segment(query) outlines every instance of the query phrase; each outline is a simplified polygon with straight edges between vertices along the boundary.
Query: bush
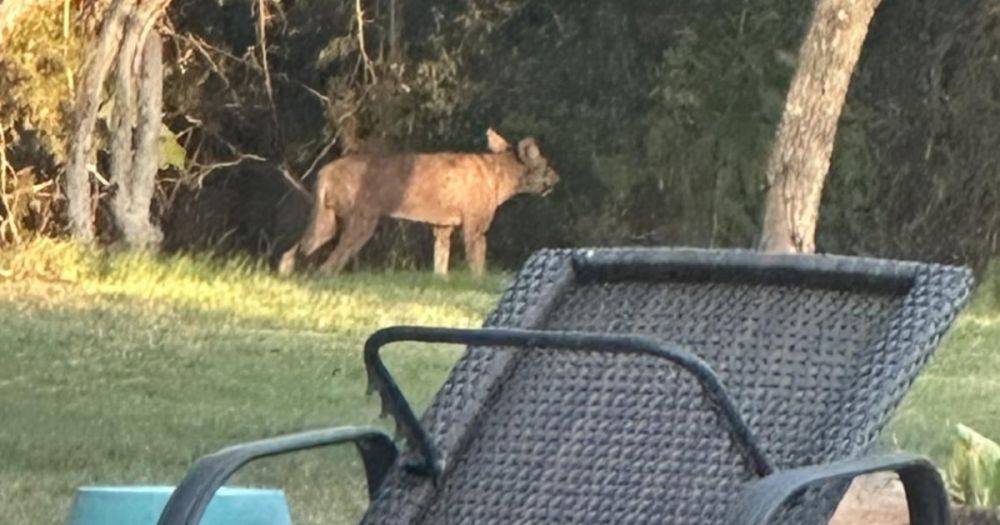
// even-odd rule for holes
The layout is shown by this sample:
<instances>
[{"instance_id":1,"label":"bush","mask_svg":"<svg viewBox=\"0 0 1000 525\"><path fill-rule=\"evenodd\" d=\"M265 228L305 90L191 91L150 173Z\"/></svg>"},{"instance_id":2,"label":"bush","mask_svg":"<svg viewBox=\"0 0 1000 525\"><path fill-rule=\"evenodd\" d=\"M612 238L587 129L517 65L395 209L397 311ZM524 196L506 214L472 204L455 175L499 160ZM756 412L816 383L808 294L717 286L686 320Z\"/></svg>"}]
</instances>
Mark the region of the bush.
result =
<instances>
[{"instance_id":1,"label":"bush","mask_svg":"<svg viewBox=\"0 0 1000 525\"><path fill-rule=\"evenodd\" d=\"M950 490L954 498L961 503L978 507L1000 506L1000 445L960 423L956 428L956 436L952 456L947 468L947 477Z\"/></svg>"}]
</instances>

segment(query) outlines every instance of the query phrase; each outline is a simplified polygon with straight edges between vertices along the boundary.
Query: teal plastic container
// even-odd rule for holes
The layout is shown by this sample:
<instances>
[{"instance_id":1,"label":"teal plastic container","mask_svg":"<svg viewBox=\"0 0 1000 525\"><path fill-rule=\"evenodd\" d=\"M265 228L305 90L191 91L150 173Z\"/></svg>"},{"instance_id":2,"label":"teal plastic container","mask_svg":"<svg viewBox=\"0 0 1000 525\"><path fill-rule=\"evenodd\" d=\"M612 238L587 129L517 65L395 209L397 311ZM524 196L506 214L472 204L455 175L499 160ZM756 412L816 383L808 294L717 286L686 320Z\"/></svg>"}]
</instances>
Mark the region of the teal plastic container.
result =
<instances>
[{"instance_id":1,"label":"teal plastic container","mask_svg":"<svg viewBox=\"0 0 1000 525\"><path fill-rule=\"evenodd\" d=\"M70 514L69 525L155 525L174 488L167 486L93 486L78 488ZM201 521L201 525L292 525L285 496L283 490L238 488L223 487L219 489L210 503Z\"/></svg>"}]
</instances>

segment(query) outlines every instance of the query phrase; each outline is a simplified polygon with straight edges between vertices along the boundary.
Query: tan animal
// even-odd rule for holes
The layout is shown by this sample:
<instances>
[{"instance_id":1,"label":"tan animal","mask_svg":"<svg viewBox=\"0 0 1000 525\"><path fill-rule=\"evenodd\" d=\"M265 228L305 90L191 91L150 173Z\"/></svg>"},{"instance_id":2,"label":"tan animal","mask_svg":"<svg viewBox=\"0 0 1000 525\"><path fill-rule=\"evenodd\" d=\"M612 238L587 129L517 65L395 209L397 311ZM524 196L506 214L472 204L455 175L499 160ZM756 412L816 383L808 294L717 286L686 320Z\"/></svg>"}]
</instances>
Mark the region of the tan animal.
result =
<instances>
[{"instance_id":1,"label":"tan animal","mask_svg":"<svg viewBox=\"0 0 1000 525\"><path fill-rule=\"evenodd\" d=\"M312 218L301 240L283 255L278 269L281 273L291 273L299 257L307 258L335 236L340 225L341 231L333 252L319 268L325 272L339 272L372 236L380 219L386 217L427 223L432 226L435 239L434 252L434 269L437 274L447 274L452 232L459 227L463 229L466 256L473 274L481 275L485 269L486 235L498 207L513 196L524 193L547 195L560 179L541 154L534 138L523 138L514 152L505 139L491 129L486 132L490 153L458 153L404 154L391 156L349 155L327 164L318 173Z\"/></svg>"}]
</instances>

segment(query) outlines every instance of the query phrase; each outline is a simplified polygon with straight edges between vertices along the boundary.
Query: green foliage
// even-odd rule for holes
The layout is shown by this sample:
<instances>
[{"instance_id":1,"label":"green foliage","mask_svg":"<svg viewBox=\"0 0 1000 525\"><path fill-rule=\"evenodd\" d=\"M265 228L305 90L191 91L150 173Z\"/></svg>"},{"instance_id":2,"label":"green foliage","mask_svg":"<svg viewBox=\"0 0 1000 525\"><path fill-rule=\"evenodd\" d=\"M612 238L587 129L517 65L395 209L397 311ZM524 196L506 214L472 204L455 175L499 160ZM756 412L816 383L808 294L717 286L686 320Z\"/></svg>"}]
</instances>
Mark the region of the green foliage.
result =
<instances>
[{"instance_id":1,"label":"green foliage","mask_svg":"<svg viewBox=\"0 0 1000 525\"><path fill-rule=\"evenodd\" d=\"M175 168L181 171L185 169L187 153L183 146L180 143L176 134L171 131L165 124L162 124L159 139L160 169L164 169Z\"/></svg>"},{"instance_id":2,"label":"green foliage","mask_svg":"<svg viewBox=\"0 0 1000 525\"><path fill-rule=\"evenodd\" d=\"M922 0L911 4L884 3L880 5L851 87L824 196L819 237L821 248L830 251L967 263L981 271L1000 248L1000 180L996 168L996 152L1000 150L1000 137L992 131L1000 114L1000 70L996 66L1000 37L996 30L1000 15L992 1L953 2Z\"/></svg>"},{"instance_id":3,"label":"green foliage","mask_svg":"<svg viewBox=\"0 0 1000 525\"><path fill-rule=\"evenodd\" d=\"M5 36L4 47L0 54L0 108L4 108L0 115L6 127L37 133L47 152L57 159L63 159L67 150L65 125L75 82L75 76L83 60L86 38L75 23L68 24L69 32L64 32L63 0L53 0L39 3L21 16L11 32Z\"/></svg>"},{"instance_id":4,"label":"green foliage","mask_svg":"<svg viewBox=\"0 0 1000 525\"><path fill-rule=\"evenodd\" d=\"M1000 506L1000 445L966 426L959 424L956 428L956 434L952 456L947 469L947 475L950 492L960 503L980 507Z\"/></svg>"},{"instance_id":5,"label":"green foliage","mask_svg":"<svg viewBox=\"0 0 1000 525\"><path fill-rule=\"evenodd\" d=\"M61 229L60 221L55 217L60 207L60 166L68 149L66 123L72 98L76 72L82 60L86 33L76 17L62 8L70 4L63 0L38 0L23 8L0 47L0 134L0 147L5 148L0 156L0 228L3 232L0 244L17 243L42 235L49 235Z\"/></svg>"},{"instance_id":6,"label":"green foliage","mask_svg":"<svg viewBox=\"0 0 1000 525\"><path fill-rule=\"evenodd\" d=\"M784 103L784 94L795 68L794 54L808 9L802 2L757 2L727 9L723 3L716 6L724 15L681 29L656 70L653 107L647 121L646 151L650 168L665 198L656 208L676 210L667 220L655 210L648 211L647 229L670 221L684 226L672 241L699 245L748 246L758 233L764 184L764 164Z\"/></svg>"},{"instance_id":7,"label":"green foliage","mask_svg":"<svg viewBox=\"0 0 1000 525\"><path fill-rule=\"evenodd\" d=\"M539 136L555 167L565 174L559 189L548 201L520 204L518 220L501 217L494 232L499 252L514 261L540 245L636 243L747 246L755 238L760 210L763 165L794 66L793 57L810 7L806 3L775 0L653 3L645 2L598 2L584 11L571 1L512 1L512 9L499 14L492 33L483 32L482 45L469 48L462 73L476 80L475 98L457 131L469 134L499 121L500 130L515 136L526 134ZM551 226L546 231L533 227L540 222Z\"/></svg>"}]
</instances>

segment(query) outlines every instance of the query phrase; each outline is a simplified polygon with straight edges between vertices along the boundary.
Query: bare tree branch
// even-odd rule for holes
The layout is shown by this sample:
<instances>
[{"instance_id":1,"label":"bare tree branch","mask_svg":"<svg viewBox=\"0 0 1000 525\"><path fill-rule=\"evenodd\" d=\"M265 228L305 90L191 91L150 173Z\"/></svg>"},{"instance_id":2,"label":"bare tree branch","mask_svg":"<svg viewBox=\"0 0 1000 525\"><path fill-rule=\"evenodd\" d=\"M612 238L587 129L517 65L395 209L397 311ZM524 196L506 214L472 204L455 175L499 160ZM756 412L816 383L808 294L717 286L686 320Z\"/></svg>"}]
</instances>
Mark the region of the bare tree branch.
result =
<instances>
[{"instance_id":1,"label":"bare tree branch","mask_svg":"<svg viewBox=\"0 0 1000 525\"><path fill-rule=\"evenodd\" d=\"M14 169L8 162L6 154L7 147L6 138L6 130L0 121L0 202L3 206L4 215L0 215L0 244L5 241L3 233L6 230L11 232L12 240L16 243L20 242L20 236L18 230L17 219L13 210L14 207L11 202L11 197L8 193L8 174L14 174Z\"/></svg>"},{"instance_id":2,"label":"bare tree branch","mask_svg":"<svg viewBox=\"0 0 1000 525\"><path fill-rule=\"evenodd\" d=\"M274 98L272 82L268 62L268 57L266 33L266 26L268 15L265 0L258 0L258 19L257 32L260 49L260 56L261 68L264 78L265 89L270 107L272 119L275 126L278 127L278 121L277 110Z\"/></svg>"},{"instance_id":3,"label":"bare tree branch","mask_svg":"<svg viewBox=\"0 0 1000 525\"><path fill-rule=\"evenodd\" d=\"M257 62L244 59L194 36L178 33L169 27L167 34L173 38L181 40L190 44L209 62L213 69L224 81L228 89L232 90L231 84L220 68L210 56L209 51L213 52L222 57L237 63L249 69L262 73L261 66ZM277 73L271 72L273 78L301 88L325 104L329 104L329 98L303 82L293 78L284 73Z\"/></svg>"},{"instance_id":4,"label":"bare tree branch","mask_svg":"<svg viewBox=\"0 0 1000 525\"><path fill-rule=\"evenodd\" d=\"M198 173L195 176L197 187L202 188L204 180L207 176L216 170L241 164L242 162L247 161L267 162L266 158L253 154L240 154L237 158L232 160L205 165L195 164L192 165L192 171Z\"/></svg>"},{"instance_id":5,"label":"bare tree branch","mask_svg":"<svg viewBox=\"0 0 1000 525\"><path fill-rule=\"evenodd\" d=\"M363 65L366 72L372 84L377 82L376 76L372 62L366 50L364 32L364 13L362 7L361 0L355 0L355 13L357 28L357 35L359 51L363 61Z\"/></svg>"},{"instance_id":6,"label":"bare tree branch","mask_svg":"<svg viewBox=\"0 0 1000 525\"><path fill-rule=\"evenodd\" d=\"M321 151L314 159L307 170L303 174L298 180L302 181L306 180L311 174L318 164L329 152L336 143L338 139L335 135L334 137Z\"/></svg>"}]
</instances>

